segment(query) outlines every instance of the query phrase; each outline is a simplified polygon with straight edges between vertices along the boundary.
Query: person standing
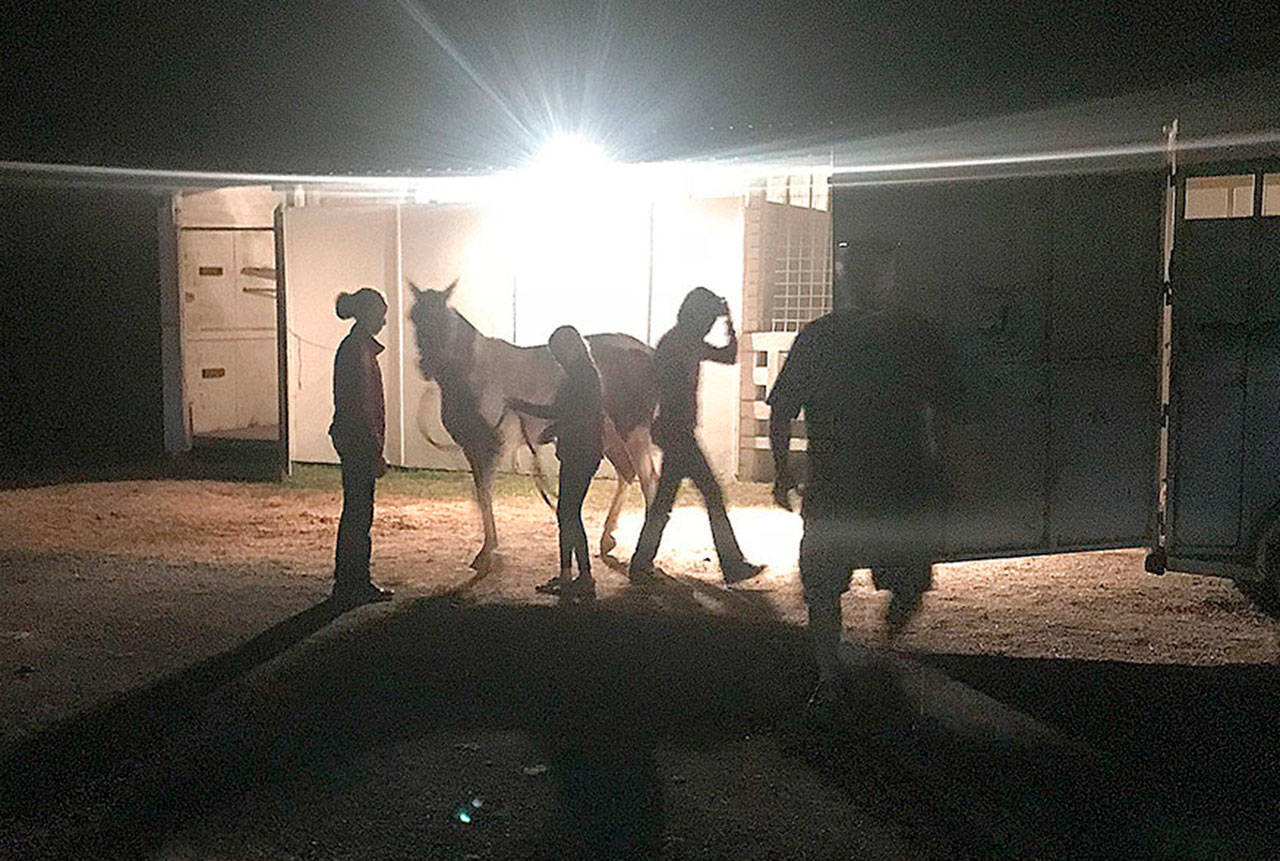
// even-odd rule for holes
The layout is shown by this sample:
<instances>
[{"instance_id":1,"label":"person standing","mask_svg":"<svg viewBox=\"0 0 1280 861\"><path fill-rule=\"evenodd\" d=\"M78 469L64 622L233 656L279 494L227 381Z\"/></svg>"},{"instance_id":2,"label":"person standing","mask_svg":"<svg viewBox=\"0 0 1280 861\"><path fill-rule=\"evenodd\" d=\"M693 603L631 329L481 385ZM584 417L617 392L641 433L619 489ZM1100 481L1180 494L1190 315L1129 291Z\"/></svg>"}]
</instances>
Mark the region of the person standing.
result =
<instances>
[{"instance_id":1,"label":"person standing","mask_svg":"<svg viewBox=\"0 0 1280 861\"><path fill-rule=\"evenodd\" d=\"M809 469L801 507L804 525L799 564L820 681L811 706L828 707L839 698L837 646L842 632L840 598L849 588L853 568L871 567L874 586L891 590L887 621L892 632L904 625L931 584L931 564L941 545L946 404L952 396L951 363L940 332L923 316L888 303L886 294L892 283L892 249L876 246L857 249L858 258L839 261L833 311L808 324L797 336L769 395L771 447L775 463L774 500L790 511L790 493L798 486L789 465L791 422L804 409Z\"/></svg>"},{"instance_id":2,"label":"person standing","mask_svg":"<svg viewBox=\"0 0 1280 861\"><path fill-rule=\"evenodd\" d=\"M595 597L587 538L581 512L583 501L603 456L603 412L601 379L588 346L576 328L566 325L556 329L549 338L548 348L565 373L549 406L514 398L506 400L508 408L552 422L540 437L540 443L555 439L559 470L559 486L556 509L559 534L559 575L535 588L541 592L572 598ZM576 556L579 576L572 578L572 564Z\"/></svg>"},{"instance_id":3,"label":"person standing","mask_svg":"<svg viewBox=\"0 0 1280 861\"><path fill-rule=\"evenodd\" d=\"M663 452L662 468L653 501L649 507L629 568L631 577L649 576L682 479L690 478L703 496L724 581L731 584L755 577L764 568L745 560L728 517L722 490L696 439L697 393L701 362L709 360L727 365L737 362L737 337L725 300L704 287L696 287L687 294L678 312L676 325L660 339L653 356L658 393L658 413L652 425L652 440ZM720 317L726 318L729 342L716 348L704 340Z\"/></svg>"},{"instance_id":4,"label":"person standing","mask_svg":"<svg viewBox=\"0 0 1280 861\"><path fill-rule=\"evenodd\" d=\"M377 357L385 348L374 339L386 323L387 305L382 295L372 288L363 288L353 293L340 293L335 305L337 317L356 321L336 352L333 377L334 417L329 432L341 462L343 505L336 541L333 600L354 604L391 600L391 590L378 587L370 580L371 528L373 517L375 481L387 471L384 455L385 427L385 406L381 373Z\"/></svg>"}]
</instances>

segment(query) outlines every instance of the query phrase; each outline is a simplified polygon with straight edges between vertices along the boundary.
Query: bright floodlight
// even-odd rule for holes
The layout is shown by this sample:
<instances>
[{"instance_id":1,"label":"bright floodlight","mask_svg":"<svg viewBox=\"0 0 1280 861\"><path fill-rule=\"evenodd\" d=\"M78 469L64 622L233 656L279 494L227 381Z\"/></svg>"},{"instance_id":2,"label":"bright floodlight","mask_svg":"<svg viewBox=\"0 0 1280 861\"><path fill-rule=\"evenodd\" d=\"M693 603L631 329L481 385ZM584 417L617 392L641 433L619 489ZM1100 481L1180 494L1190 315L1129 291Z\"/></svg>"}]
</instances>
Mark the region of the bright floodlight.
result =
<instances>
[{"instance_id":1,"label":"bright floodlight","mask_svg":"<svg viewBox=\"0 0 1280 861\"><path fill-rule=\"evenodd\" d=\"M579 134L556 134L546 140L528 163L528 168L537 172L558 173L569 173L606 165L610 160L601 147Z\"/></svg>"}]
</instances>

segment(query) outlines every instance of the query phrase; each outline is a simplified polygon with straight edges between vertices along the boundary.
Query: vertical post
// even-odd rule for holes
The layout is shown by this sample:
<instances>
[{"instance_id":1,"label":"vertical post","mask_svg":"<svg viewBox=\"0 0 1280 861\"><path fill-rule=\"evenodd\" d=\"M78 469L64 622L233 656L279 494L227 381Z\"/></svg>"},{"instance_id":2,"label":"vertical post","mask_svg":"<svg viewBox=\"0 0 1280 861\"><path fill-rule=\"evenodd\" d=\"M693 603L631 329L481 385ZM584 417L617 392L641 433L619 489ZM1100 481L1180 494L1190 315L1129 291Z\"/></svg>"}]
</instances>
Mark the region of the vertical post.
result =
<instances>
[{"instance_id":1,"label":"vertical post","mask_svg":"<svg viewBox=\"0 0 1280 861\"><path fill-rule=\"evenodd\" d=\"M1166 565L1171 506L1169 496L1169 454L1171 430L1172 293L1171 262L1175 238L1177 214L1177 142L1178 122L1176 118L1165 129L1167 166L1162 226L1160 313L1157 343L1158 371L1158 414L1156 470L1154 494L1154 517L1152 521L1151 550L1144 567L1151 573L1163 574Z\"/></svg>"},{"instance_id":2,"label":"vertical post","mask_svg":"<svg viewBox=\"0 0 1280 861\"><path fill-rule=\"evenodd\" d=\"M188 412L185 405L185 373L182 343L182 292L177 222L175 213L176 195L168 195L158 209L157 227L161 328L163 421L164 450L171 455L189 451L191 447L191 431Z\"/></svg>"},{"instance_id":3,"label":"vertical post","mask_svg":"<svg viewBox=\"0 0 1280 861\"><path fill-rule=\"evenodd\" d=\"M282 481L292 473L292 464L290 454L289 425L288 325L287 318L284 225L283 218L284 204L280 203L274 210L273 222L275 253L276 307L278 410L278 444L280 477Z\"/></svg>"},{"instance_id":4,"label":"vertical post","mask_svg":"<svg viewBox=\"0 0 1280 861\"><path fill-rule=\"evenodd\" d=\"M653 343L652 334L654 287L655 239L655 215L656 203L651 200L649 204L648 229L648 273L647 294L646 343L652 345Z\"/></svg>"},{"instance_id":5,"label":"vertical post","mask_svg":"<svg viewBox=\"0 0 1280 861\"><path fill-rule=\"evenodd\" d=\"M400 466L405 466L405 431L404 378L405 330L403 255L403 231L402 204L396 203L395 208L394 237L394 263L393 270L395 283L388 291L389 312L394 316L395 324L391 331L392 346L390 368L395 404L394 446L392 452L392 462Z\"/></svg>"}]
</instances>

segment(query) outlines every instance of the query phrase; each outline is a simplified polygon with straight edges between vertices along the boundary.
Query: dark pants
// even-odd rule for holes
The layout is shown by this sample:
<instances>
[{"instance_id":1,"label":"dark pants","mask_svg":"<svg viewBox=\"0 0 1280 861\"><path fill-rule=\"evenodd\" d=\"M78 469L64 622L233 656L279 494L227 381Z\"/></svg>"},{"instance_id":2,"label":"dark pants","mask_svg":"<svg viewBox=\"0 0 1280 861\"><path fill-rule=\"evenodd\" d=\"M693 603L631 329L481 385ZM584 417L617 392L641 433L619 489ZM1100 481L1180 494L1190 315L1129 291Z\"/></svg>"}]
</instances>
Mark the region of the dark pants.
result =
<instances>
[{"instance_id":1,"label":"dark pants","mask_svg":"<svg viewBox=\"0 0 1280 861\"><path fill-rule=\"evenodd\" d=\"M358 587L370 582L371 528L373 517L375 475L374 462L368 458L342 458L341 465L343 492L343 507L338 529L335 557L335 587L344 588Z\"/></svg>"},{"instance_id":2,"label":"dark pants","mask_svg":"<svg viewBox=\"0 0 1280 861\"><path fill-rule=\"evenodd\" d=\"M692 434L680 434L658 442L663 451L662 468L654 499L647 512L631 564L633 568L651 568L682 480L686 477L691 479L703 497L717 554L722 572L744 564L744 556L738 544L728 517L722 490L710 466Z\"/></svg>"},{"instance_id":3,"label":"dark pants","mask_svg":"<svg viewBox=\"0 0 1280 861\"><path fill-rule=\"evenodd\" d=\"M799 551L799 569L805 597L808 602L836 601L849 589L853 568L870 568L874 587L906 595L923 593L931 587L932 562L941 546L942 517L936 499L923 491L913 496L902 491L894 498L883 499L879 507L869 505L845 509L824 507L811 497L805 497L804 528Z\"/></svg>"},{"instance_id":4,"label":"dark pants","mask_svg":"<svg viewBox=\"0 0 1280 861\"><path fill-rule=\"evenodd\" d=\"M557 503L557 518L559 530L560 571L569 570L573 558L576 554L579 575L590 576L590 557L586 532L582 521L581 508L590 483L599 466L601 458L597 456L594 460L589 457L578 460L561 460L559 472L559 487Z\"/></svg>"}]
</instances>

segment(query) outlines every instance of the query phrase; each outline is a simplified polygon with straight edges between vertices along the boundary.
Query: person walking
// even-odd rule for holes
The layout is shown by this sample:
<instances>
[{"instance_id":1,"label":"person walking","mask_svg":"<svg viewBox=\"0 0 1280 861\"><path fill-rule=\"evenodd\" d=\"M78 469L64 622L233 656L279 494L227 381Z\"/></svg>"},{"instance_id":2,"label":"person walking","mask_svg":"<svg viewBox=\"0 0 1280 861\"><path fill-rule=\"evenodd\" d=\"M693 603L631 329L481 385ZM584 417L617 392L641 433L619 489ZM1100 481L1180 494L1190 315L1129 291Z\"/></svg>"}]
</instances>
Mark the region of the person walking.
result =
<instances>
[{"instance_id":1,"label":"person walking","mask_svg":"<svg viewBox=\"0 0 1280 861\"><path fill-rule=\"evenodd\" d=\"M774 500L789 511L797 484L789 464L791 422L804 409L809 470L802 501L803 533L798 561L820 680L810 706L822 711L839 701L837 649L842 631L840 598L848 589L854 568L871 567L874 587L891 591L886 621L892 633L904 625L930 587L932 559L941 546L946 418L955 391L950 354L938 329L920 314L891 305L886 295L893 276L892 248L871 245L857 249L858 259L838 260L833 311L808 324L797 336L769 395L771 447L775 463Z\"/></svg>"},{"instance_id":2,"label":"person walking","mask_svg":"<svg viewBox=\"0 0 1280 861\"><path fill-rule=\"evenodd\" d=\"M676 325L659 340L654 357L658 397L658 413L652 425L652 440L663 452L662 468L653 501L647 511L635 551L628 567L632 578L652 575L654 561L682 479L689 477L703 496L724 581L731 584L753 578L764 569L745 560L728 517L723 492L696 438L697 396L701 362L736 363L738 341L726 301L705 287L696 287L687 294L678 312ZM716 348L705 340L718 318L725 318L729 336L726 344Z\"/></svg>"},{"instance_id":3,"label":"person walking","mask_svg":"<svg viewBox=\"0 0 1280 861\"><path fill-rule=\"evenodd\" d=\"M581 512L583 501L603 456L604 417L600 375L586 343L576 328L566 325L556 329L549 338L548 348L565 373L549 406L514 398L505 401L510 409L552 422L539 438L540 443L555 439L559 470L559 486L556 509L559 535L559 574L537 587L538 591L577 599L595 597L587 538ZM576 556L578 577L572 578L573 560Z\"/></svg>"},{"instance_id":4,"label":"person walking","mask_svg":"<svg viewBox=\"0 0 1280 861\"><path fill-rule=\"evenodd\" d=\"M385 348L374 339L386 323L387 305L381 293L369 287L338 295L335 307L339 319L355 319L351 329L336 351L333 376L334 416L329 432L341 462L343 505L336 541L333 600L353 604L391 600L392 590L377 587L370 579L371 537L375 481L388 469L384 458L385 406L381 374L377 357Z\"/></svg>"}]
</instances>

